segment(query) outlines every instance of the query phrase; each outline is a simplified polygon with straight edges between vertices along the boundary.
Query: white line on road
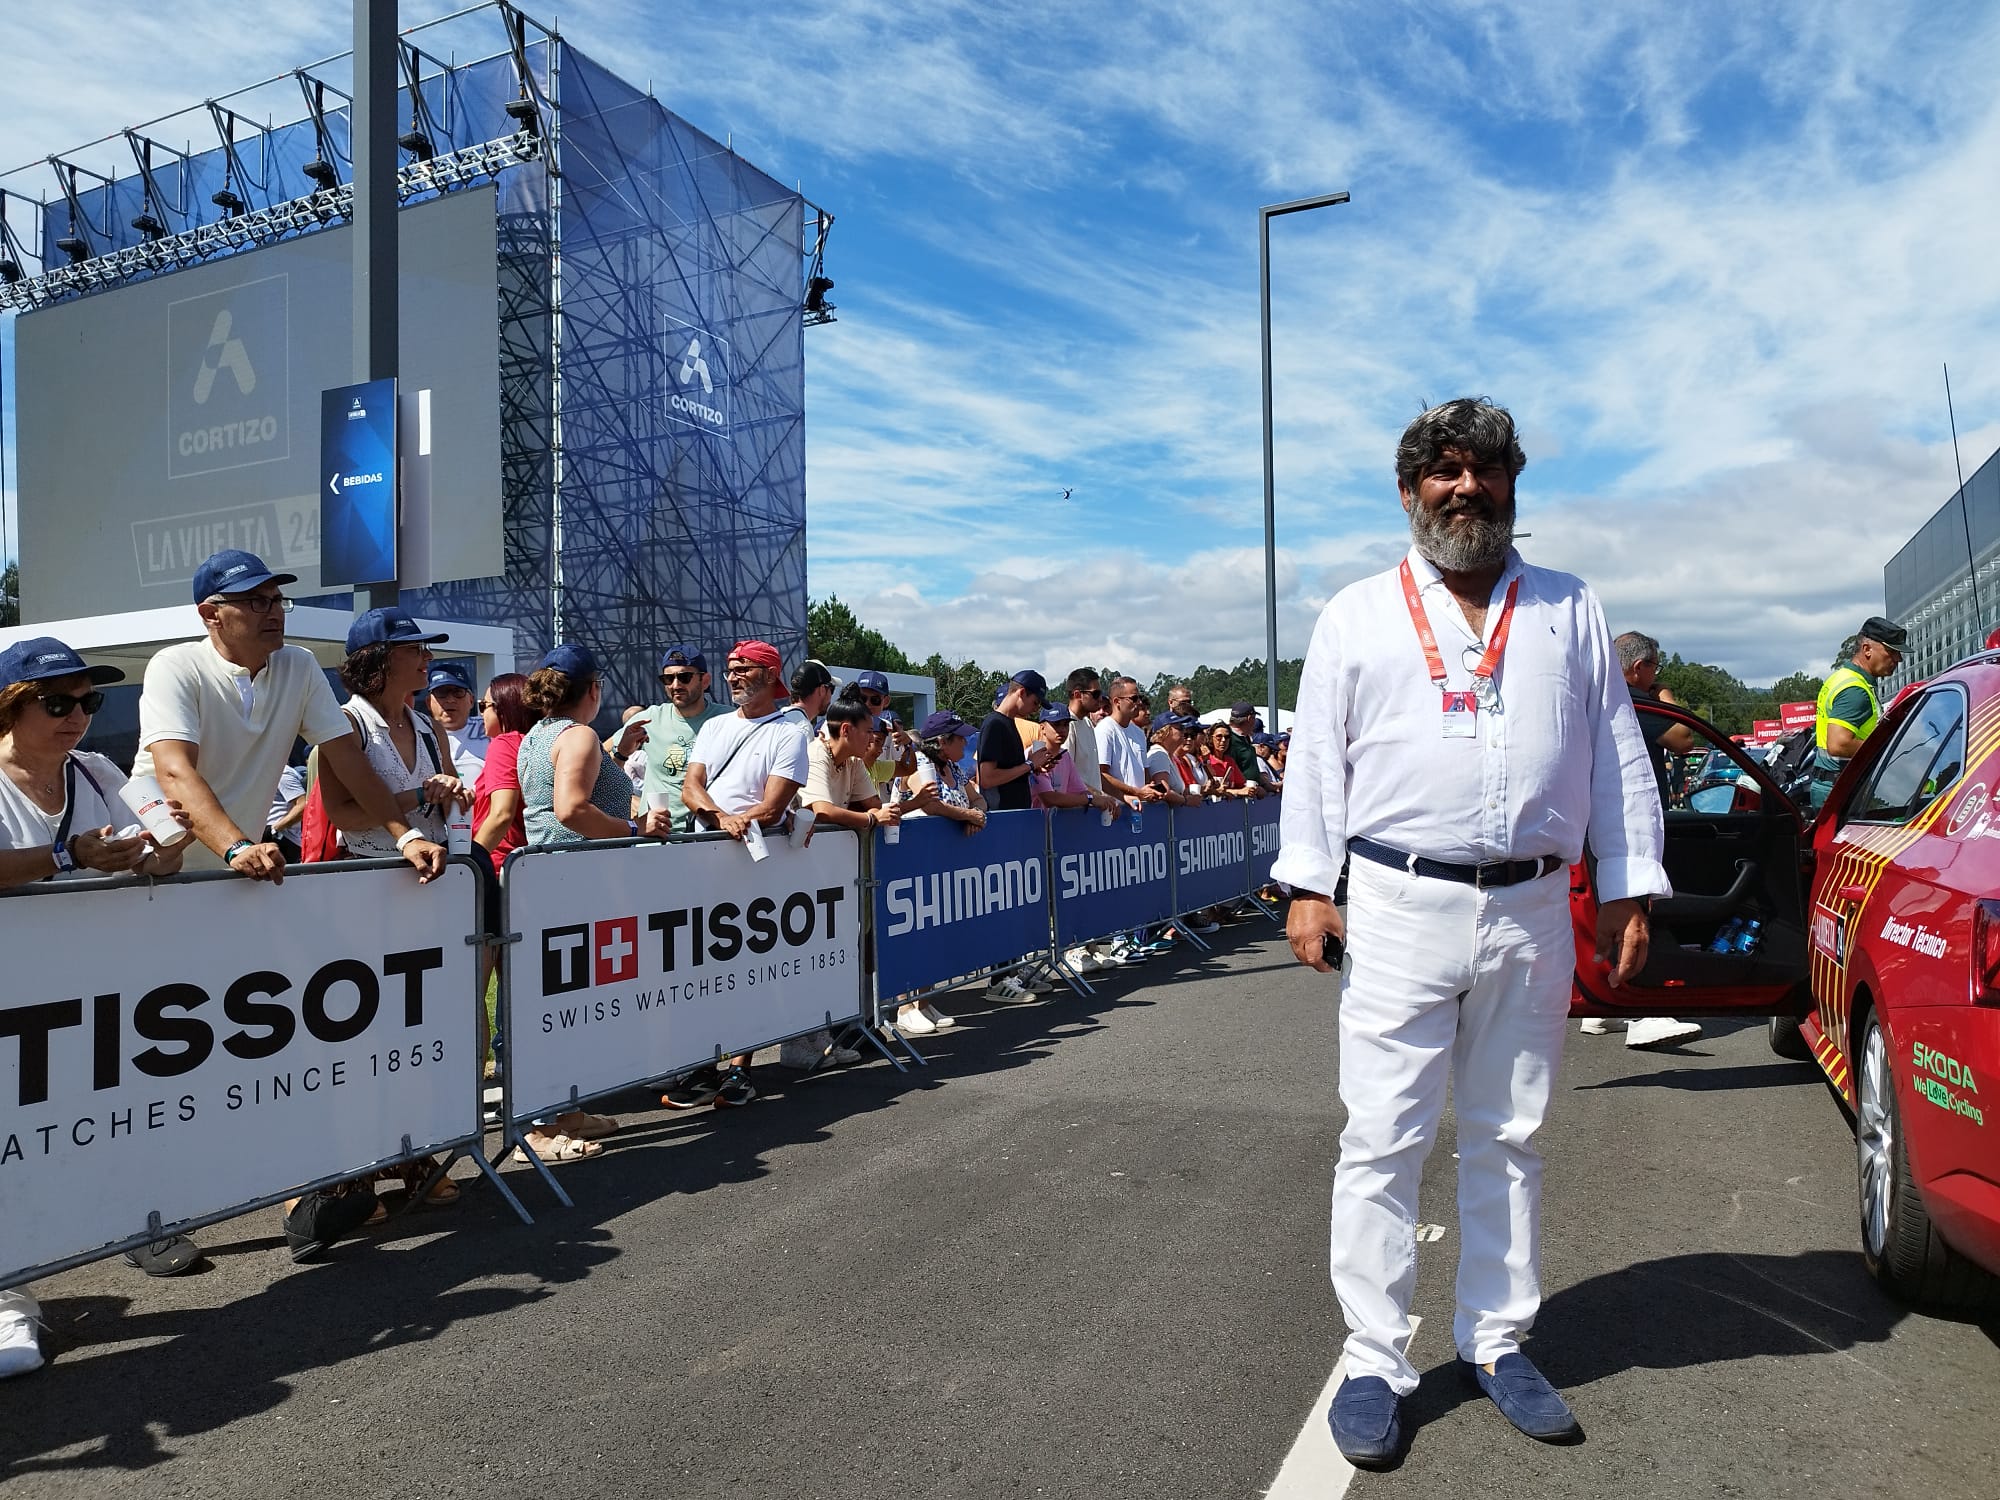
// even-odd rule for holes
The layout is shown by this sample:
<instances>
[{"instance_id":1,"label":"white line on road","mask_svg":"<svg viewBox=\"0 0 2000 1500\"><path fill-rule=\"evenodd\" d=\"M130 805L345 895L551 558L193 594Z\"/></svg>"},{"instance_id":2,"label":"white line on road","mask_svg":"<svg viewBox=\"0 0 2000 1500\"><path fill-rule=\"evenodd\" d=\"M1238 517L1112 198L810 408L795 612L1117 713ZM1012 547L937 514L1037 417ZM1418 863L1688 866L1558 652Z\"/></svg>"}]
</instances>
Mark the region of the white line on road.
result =
<instances>
[{"instance_id":1,"label":"white line on road","mask_svg":"<svg viewBox=\"0 0 2000 1500\"><path fill-rule=\"evenodd\" d=\"M1337 1500L1344 1495L1357 1472L1341 1455L1332 1438L1327 1419L1327 1409L1344 1375L1338 1362L1309 1412L1302 1428L1266 1494L1267 1500ZM1412 1344L1422 1318L1412 1317Z\"/></svg>"}]
</instances>

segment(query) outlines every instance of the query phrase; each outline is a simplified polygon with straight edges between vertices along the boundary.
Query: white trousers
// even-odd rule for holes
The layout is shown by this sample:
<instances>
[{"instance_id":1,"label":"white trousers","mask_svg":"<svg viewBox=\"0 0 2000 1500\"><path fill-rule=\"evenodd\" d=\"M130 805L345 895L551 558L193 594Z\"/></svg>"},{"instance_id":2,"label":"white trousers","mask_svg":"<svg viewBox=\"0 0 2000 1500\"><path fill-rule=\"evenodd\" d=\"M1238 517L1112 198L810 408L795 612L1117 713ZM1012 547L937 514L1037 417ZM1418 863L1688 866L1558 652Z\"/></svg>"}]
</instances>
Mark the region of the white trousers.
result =
<instances>
[{"instance_id":1,"label":"white trousers","mask_svg":"<svg viewBox=\"0 0 2000 1500\"><path fill-rule=\"evenodd\" d=\"M1461 1357L1484 1364L1516 1349L1539 1309L1539 1201L1543 1160L1532 1142L1546 1112L1565 1035L1574 953L1565 872L1493 891L1409 874L1358 858L1350 866L1347 918L1349 969L1340 1004L1339 1093L1348 1114L1332 1191L1331 1276L1350 1334L1344 1349L1347 1376L1381 1376L1400 1395L1416 1389L1418 1374L1408 1358L1420 1181L1454 1074L1457 1129L1459 1257L1454 1338Z\"/></svg>"}]
</instances>

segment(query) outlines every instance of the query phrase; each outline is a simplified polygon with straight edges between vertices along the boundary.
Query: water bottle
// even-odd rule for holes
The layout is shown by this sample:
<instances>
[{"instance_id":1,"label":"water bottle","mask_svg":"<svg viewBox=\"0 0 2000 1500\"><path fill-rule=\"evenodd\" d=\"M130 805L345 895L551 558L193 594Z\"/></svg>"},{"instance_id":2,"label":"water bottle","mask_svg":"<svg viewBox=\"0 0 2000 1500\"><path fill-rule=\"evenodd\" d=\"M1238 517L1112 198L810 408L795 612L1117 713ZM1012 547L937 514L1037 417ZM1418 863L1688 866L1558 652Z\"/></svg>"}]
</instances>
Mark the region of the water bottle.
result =
<instances>
[{"instance_id":1,"label":"water bottle","mask_svg":"<svg viewBox=\"0 0 2000 1500\"><path fill-rule=\"evenodd\" d=\"M1742 954L1749 954L1755 951L1760 940L1761 921L1753 918L1743 925L1734 942L1732 951Z\"/></svg>"},{"instance_id":2,"label":"water bottle","mask_svg":"<svg viewBox=\"0 0 2000 1500\"><path fill-rule=\"evenodd\" d=\"M1131 809L1129 821L1131 831L1136 835L1143 832L1143 813L1141 808L1135 806Z\"/></svg>"},{"instance_id":3,"label":"water bottle","mask_svg":"<svg viewBox=\"0 0 2000 1500\"><path fill-rule=\"evenodd\" d=\"M1715 953L1727 953L1735 951L1735 944L1745 925L1743 918L1733 918L1722 927L1711 942L1708 951Z\"/></svg>"}]
</instances>

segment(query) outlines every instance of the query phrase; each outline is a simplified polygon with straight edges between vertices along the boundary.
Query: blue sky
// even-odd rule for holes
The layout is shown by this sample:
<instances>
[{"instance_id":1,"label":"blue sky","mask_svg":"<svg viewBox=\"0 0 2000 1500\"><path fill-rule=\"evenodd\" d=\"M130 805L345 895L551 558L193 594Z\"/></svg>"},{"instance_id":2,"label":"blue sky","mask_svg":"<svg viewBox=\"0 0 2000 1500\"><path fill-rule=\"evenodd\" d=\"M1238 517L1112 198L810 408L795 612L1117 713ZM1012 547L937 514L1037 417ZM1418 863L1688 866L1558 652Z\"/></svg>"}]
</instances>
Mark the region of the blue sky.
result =
<instances>
[{"instance_id":1,"label":"blue sky","mask_svg":"<svg viewBox=\"0 0 2000 1500\"><path fill-rule=\"evenodd\" d=\"M1967 4L1290 4L1248 6L859 4L705 7L588 3L563 7L565 36L837 214L828 260L840 322L807 332L810 589L839 595L917 657L934 649L1004 668L1117 662L1142 675L1263 654L1255 224L1259 204L1344 188L1353 203L1277 224L1273 249L1282 652L1301 651L1315 612L1338 586L1393 561L1407 538L1389 470L1395 434L1428 401L1483 391L1517 412L1530 460L1520 491L1526 554L1592 580L1613 622L1757 680L1824 662L1842 635L1881 605L1881 565L1955 483L1939 366L1950 360L1968 473L2000 440L2000 199L1999 10ZM273 1L98 0L17 40L0 159L9 165L343 48L346 23Z\"/></svg>"}]
</instances>

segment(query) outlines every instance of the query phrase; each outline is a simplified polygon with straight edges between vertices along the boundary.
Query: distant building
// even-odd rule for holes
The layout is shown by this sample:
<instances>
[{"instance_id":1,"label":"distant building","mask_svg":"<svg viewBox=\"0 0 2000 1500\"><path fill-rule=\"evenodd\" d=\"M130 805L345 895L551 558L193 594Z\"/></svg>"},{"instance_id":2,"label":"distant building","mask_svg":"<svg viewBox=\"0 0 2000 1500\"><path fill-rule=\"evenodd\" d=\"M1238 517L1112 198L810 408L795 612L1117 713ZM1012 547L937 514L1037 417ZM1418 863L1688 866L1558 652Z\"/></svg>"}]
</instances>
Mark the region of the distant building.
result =
<instances>
[{"instance_id":1,"label":"distant building","mask_svg":"<svg viewBox=\"0 0 2000 1500\"><path fill-rule=\"evenodd\" d=\"M1996 451L1965 481L1963 513L1956 490L1884 567L1886 616L1909 629L1910 640L1901 669L1887 682L1889 691L1933 675L1982 647L1986 635L2000 622L2000 451ZM1972 555L1977 557L1978 610L1974 609L1972 581L1968 569L1968 526Z\"/></svg>"}]
</instances>

